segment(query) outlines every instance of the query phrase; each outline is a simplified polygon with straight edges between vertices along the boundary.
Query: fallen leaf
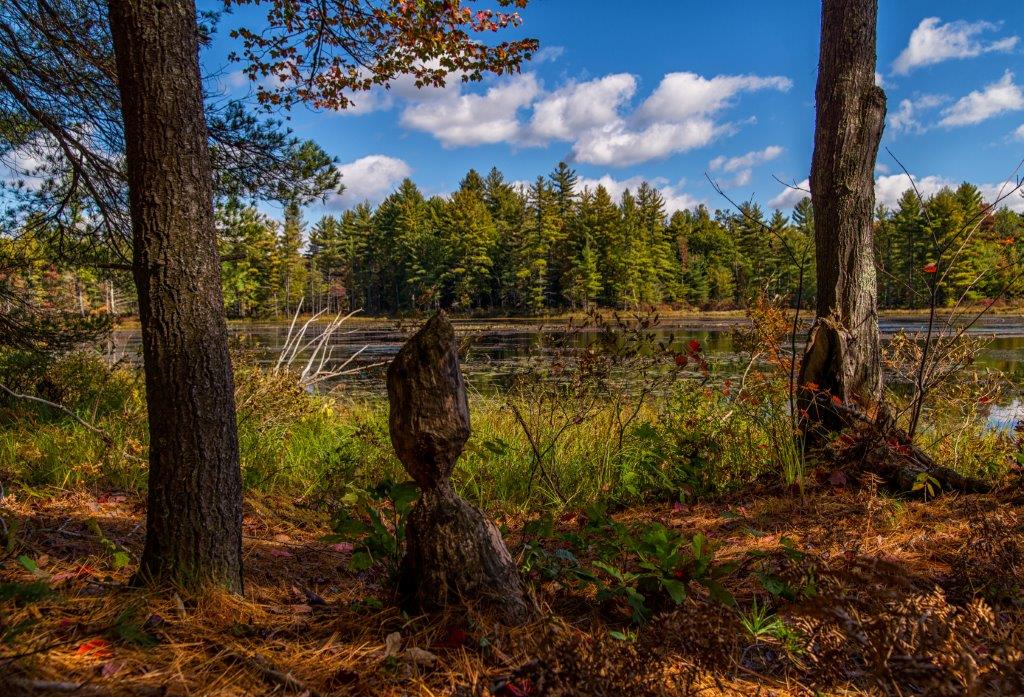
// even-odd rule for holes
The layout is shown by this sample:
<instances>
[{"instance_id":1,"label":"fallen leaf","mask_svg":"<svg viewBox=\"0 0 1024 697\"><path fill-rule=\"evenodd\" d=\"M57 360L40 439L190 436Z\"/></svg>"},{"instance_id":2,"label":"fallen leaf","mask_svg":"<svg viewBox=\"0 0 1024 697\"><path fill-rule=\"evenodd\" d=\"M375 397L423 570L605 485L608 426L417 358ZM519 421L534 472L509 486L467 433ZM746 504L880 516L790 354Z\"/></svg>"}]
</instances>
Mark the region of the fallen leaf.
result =
<instances>
[{"instance_id":1,"label":"fallen leaf","mask_svg":"<svg viewBox=\"0 0 1024 697\"><path fill-rule=\"evenodd\" d=\"M462 629L458 627L449 627L446 634L445 638L434 643L432 647L436 648L453 649L465 645L469 639L469 635Z\"/></svg>"},{"instance_id":2,"label":"fallen leaf","mask_svg":"<svg viewBox=\"0 0 1024 697\"><path fill-rule=\"evenodd\" d=\"M396 656L399 652L401 643L401 636L400 632L393 632L387 636L385 640L384 657L387 658L392 656Z\"/></svg>"},{"instance_id":3,"label":"fallen leaf","mask_svg":"<svg viewBox=\"0 0 1024 697\"><path fill-rule=\"evenodd\" d=\"M94 638L86 641L80 644L76 652L79 655L102 659L110 658L113 655L109 644L106 640L99 638Z\"/></svg>"},{"instance_id":4,"label":"fallen leaf","mask_svg":"<svg viewBox=\"0 0 1024 697\"><path fill-rule=\"evenodd\" d=\"M330 545L331 549L338 552L345 553L351 553L354 549L354 545L349 542L341 542Z\"/></svg>"},{"instance_id":5,"label":"fallen leaf","mask_svg":"<svg viewBox=\"0 0 1024 697\"><path fill-rule=\"evenodd\" d=\"M271 556L282 558L288 558L293 557L293 554L287 550L275 548L270 550Z\"/></svg>"},{"instance_id":6,"label":"fallen leaf","mask_svg":"<svg viewBox=\"0 0 1024 697\"><path fill-rule=\"evenodd\" d=\"M434 665L437 661L437 656L429 651L415 647L410 647L403 652L403 658L410 662L420 666L429 666Z\"/></svg>"},{"instance_id":7,"label":"fallen leaf","mask_svg":"<svg viewBox=\"0 0 1024 697\"><path fill-rule=\"evenodd\" d=\"M123 667L122 663L114 661L109 661L100 668L100 676L105 678L110 677L118 673Z\"/></svg>"}]
</instances>

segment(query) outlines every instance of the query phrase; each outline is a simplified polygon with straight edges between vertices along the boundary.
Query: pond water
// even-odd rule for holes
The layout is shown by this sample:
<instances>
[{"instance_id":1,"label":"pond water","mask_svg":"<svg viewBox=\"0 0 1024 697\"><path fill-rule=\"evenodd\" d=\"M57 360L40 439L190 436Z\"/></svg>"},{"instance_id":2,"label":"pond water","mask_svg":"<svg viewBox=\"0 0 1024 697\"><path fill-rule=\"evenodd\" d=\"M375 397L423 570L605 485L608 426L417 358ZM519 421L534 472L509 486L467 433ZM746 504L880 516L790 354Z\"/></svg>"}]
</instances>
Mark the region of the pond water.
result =
<instances>
[{"instance_id":1,"label":"pond water","mask_svg":"<svg viewBox=\"0 0 1024 697\"><path fill-rule=\"evenodd\" d=\"M462 368L474 389L489 391L500 387L509 376L528 367L528 360L542 354L551 342L568 338L566 321L526 319L471 320L454 320L457 333L468 343ZM370 366L390 360L410 334L413 324L382 320L352 320L330 339L335 363L363 350L349 367ZM698 340L717 373L727 375L743 363L733 346L733 330L744 323L743 319L695 316L663 319L656 332L663 338L673 337L680 345L692 339ZM1016 385L1024 385L1024 316L994 315L981 318L969 332L988 339L979 362L981 366L1001 371ZM275 363L288 336L289 322L232 323L230 330L233 341L254 351L257 360L269 365ZM373 367L339 379L328 385L355 394L380 394L384 392L383 367ZM113 355L138 361L140 338L138 331L116 331L108 350ZM902 330L912 333L925 331L926 325L921 317L884 317L880 324L884 338ZM1010 395L1005 404L993 406L991 420L995 426L1008 427L1016 420L1020 405L1017 395ZM571 335L571 340L583 344L590 340L587 334ZM307 336L312 337L322 330L321 325L312 325ZM301 368L304 363L299 356L294 365Z\"/></svg>"}]
</instances>

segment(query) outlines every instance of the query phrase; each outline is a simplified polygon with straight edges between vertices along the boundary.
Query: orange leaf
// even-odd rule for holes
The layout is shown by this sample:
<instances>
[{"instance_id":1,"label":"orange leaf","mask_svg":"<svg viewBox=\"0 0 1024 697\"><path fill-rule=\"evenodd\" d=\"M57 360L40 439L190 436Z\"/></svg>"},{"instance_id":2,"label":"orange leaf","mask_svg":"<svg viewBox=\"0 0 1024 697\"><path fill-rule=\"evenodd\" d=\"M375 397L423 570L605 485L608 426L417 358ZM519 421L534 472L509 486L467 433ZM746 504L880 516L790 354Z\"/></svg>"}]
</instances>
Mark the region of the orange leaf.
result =
<instances>
[{"instance_id":1,"label":"orange leaf","mask_svg":"<svg viewBox=\"0 0 1024 697\"><path fill-rule=\"evenodd\" d=\"M928 262L923 268L924 273L937 273L937 265L933 262Z\"/></svg>"},{"instance_id":2,"label":"orange leaf","mask_svg":"<svg viewBox=\"0 0 1024 697\"><path fill-rule=\"evenodd\" d=\"M109 644L106 640L99 638L94 638L83 642L78 648L76 652L79 655L88 656L101 659L106 659L112 657L112 652Z\"/></svg>"}]
</instances>

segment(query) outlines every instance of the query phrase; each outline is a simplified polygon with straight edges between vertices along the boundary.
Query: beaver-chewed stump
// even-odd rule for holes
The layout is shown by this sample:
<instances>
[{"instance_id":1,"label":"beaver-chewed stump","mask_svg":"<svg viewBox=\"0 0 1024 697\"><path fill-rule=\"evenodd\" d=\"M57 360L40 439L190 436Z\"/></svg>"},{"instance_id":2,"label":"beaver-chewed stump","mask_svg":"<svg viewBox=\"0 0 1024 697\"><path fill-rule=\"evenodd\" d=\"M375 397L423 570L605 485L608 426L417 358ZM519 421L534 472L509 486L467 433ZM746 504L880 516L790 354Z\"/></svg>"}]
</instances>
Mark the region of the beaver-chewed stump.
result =
<instances>
[{"instance_id":1,"label":"beaver-chewed stump","mask_svg":"<svg viewBox=\"0 0 1024 697\"><path fill-rule=\"evenodd\" d=\"M399 570L399 590L407 605L423 611L440 610L453 605L471 605L494 612L508 623L522 623L537 610L495 525L455 492L450 481L451 472L471 432L466 387L460 368L453 326L440 311L402 348L387 370L387 388L390 405L389 427L391 439L399 459L421 489L421 496L410 514L406 530L406 553Z\"/></svg>"}]
</instances>

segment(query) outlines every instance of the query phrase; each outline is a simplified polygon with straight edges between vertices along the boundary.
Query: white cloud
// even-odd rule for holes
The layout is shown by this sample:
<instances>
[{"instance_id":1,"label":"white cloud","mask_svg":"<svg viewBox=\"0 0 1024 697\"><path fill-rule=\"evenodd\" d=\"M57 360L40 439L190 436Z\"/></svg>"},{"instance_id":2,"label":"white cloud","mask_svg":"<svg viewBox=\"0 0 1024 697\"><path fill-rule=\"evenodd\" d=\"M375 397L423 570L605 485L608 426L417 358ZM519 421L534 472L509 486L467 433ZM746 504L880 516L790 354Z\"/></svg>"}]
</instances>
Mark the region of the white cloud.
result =
<instances>
[{"instance_id":1,"label":"white cloud","mask_svg":"<svg viewBox=\"0 0 1024 697\"><path fill-rule=\"evenodd\" d=\"M805 179L793 186L786 187L775 197L767 203L772 208L792 208L805 198L810 197L809 190L810 184L809 179Z\"/></svg>"},{"instance_id":2,"label":"white cloud","mask_svg":"<svg viewBox=\"0 0 1024 697\"><path fill-rule=\"evenodd\" d=\"M1014 135L1015 139L1019 140L1024 141L1024 123L1015 130Z\"/></svg>"},{"instance_id":3,"label":"white cloud","mask_svg":"<svg viewBox=\"0 0 1024 697\"><path fill-rule=\"evenodd\" d=\"M956 183L948 179L933 175L926 176L922 178L913 175L913 183L908 175L903 173L877 177L875 184L876 205L884 205L889 208L895 208L902 195L909 189L916 188L921 195L926 198L947 187L955 187Z\"/></svg>"},{"instance_id":4,"label":"white cloud","mask_svg":"<svg viewBox=\"0 0 1024 697\"><path fill-rule=\"evenodd\" d=\"M565 50L565 46L554 45L543 47L532 56L530 63L537 64L548 62L554 62L564 54Z\"/></svg>"},{"instance_id":5,"label":"white cloud","mask_svg":"<svg viewBox=\"0 0 1024 697\"><path fill-rule=\"evenodd\" d=\"M1024 93L1019 86L1015 84L1013 73L1007 70L1001 79L988 85L982 90L972 92L942 112L942 119L940 125L950 127L973 125L1005 112L1024 109Z\"/></svg>"},{"instance_id":6,"label":"white cloud","mask_svg":"<svg viewBox=\"0 0 1024 697\"><path fill-rule=\"evenodd\" d=\"M406 162L400 159L378 154L363 157L352 162L341 165L337 168L342 177L342 182L345 188L341 194L333 196L327 203L333 207L346 208L366 200L376 202L391 192L400 181L411 174L412 169Z\"/></svg>"},{"instance_id":7,"label":"white cloud","mask_svg":"<svg viewBox=\"0 0 1024 697\"><path fill-rule=\"evenodd\" d=\"M42 188L47 178L46 173L48 161L53 156L56 149L56 142L48 137L39 137L19 147L0 154L0 179L8 186L21 188L30 191L37 191Z\"/></svg>"},{"instance_id":8,"label":"white cloud","mask_svg":"<svg viewBox=\"0 0 1024 697\"><path fill-rule=\"evenodd\" d=\"M906 74L918 67L931 65L948 60L975 57L985 53L1011 51L1018 43L1019 37L1013 36L989 42L981 41L978 36L983 33L998 30L1001 25L991 22L981 21L972 23L960 20L942 24L939 17L930 17L924 19L912 32L909 43L893 64L893 71L898 74Z\"/></svg>"},{"instance_id":9,"label":"white cloud","mask_svg":"<svg viewBox=\"0 0 1024 697\"><path fill-rule=\"evenodd\" d=\"M907 190L915 189L926 199L944 188L956 188L958 183L950 179L935 175L921 176L900 174L878 176L875 181L875 190L876 204L892 209L897 208L900 199ZM1007 181L997 184L982 184L978 186L985 201L991 203L1000 198L1006 197L999 205L1018 212L1024 212L1024 199L1019 193L1007 196L1016 186L1015 182ZM811 194L792 188L786 188L767 204L774 208L791 208ZM809 178L797 184L798 189L810 190Z\"/></svg>"},{"instance_id":10,"label":"white cloud","mask_svg":"<svg viewBox=\"0 0 1024 697\"><path fill-rule=\"evenodd\" d=\"M791 81L784 77L734 76L718 76L708 79L694 73L681 72L666 75L656 89L633 114L601 127L580 133L573 146L573 156L577 161L592 164L624 166L659 158L705 146L721 136L735 131L735 126L716 122L712 117L733 104L733 98L741 92L773 89L785 91L791 87Z\"/></svg>"},{"instance_id":11,"label":"white cloud","mask_svg":"<svg viewBox=\"0 0 1024 697\"><path fill-rule=\"evenodd\" d=\"M544 141L550 139L571 140L582 131L615 123L620 119L618 111L634 94L636 89L636 77L626 73L620 73L581 83L570 83L545 96L534 105L530 126L532 137Z\"/></svg>"},{"instance_id":12,"label":"white cloud","mask_svg":"<svg viewBox=\"0 0 1024 697\"><path fill-rule=\"evenodd\" d=\"M709 170L714 171L722 171L728 173L734 173L734 177L726 182L721 182L722 186L731 187L747 186L752 179L752 169L776 158L784 151L782 147L773 145L757 151L752 151L740 156L729 158L718 156L709 163Z\"/></svg>"},{"instance_id":13,"label":"white cloud","mask_svg":"<svg viewBox=\"0 0 1024 697\"><path fill-rule=\"evenodd\" d=\"M593 129L582 134L572 147L573 156L576 161L602 165L627 166L704 146L726 132L731 132L732 127L719 125L707 118L696 118L677 123L656 123L639 130L630 130L623 121L601 129Z\"/></svg>"},{"instance_id":14,"label":"white cloud","mask_svg":"<svg viewBox=\"0 0 1024 697\"><path fill-rule=\"evenodd\" d=\"M753 168L778 157L783 151L782 147L773 145L758 151L752 151L740 156L727 159L723 156L716 157L709 164L709 168L713 171L724 171L730 173Z\"/></svg>"},{"instance_id":15,"label":"white cloud","mask_svg":"<svg viewBox=\"0 0 1024 697\"><path fill-rule=\"evenodd\" d=\"M680 210L691 210L705 202L685 192L685 179L671 185L666 178L659 177L646 181L660 192L665 201L665 207L668 215ZM606 174L597 179L589 178L580 178L578 187L593 190L600 185L608 191L614 201L618 201L627 189L635 193L645 179L639 176L634 176L626 179L618 180Z\"/></svg>"},{"instance_id":16,"label":"white cloud","mask_svg":"<svg viewBox=\"0 0 1024 697\"><path fill-rule=\"evenodd\" d=\"M890 113L887 119L888 128L894 133L920 133L926 130L926 126L919 119L920 112L934 109L949 99L945 96L925 94L912 99L902 99L896 111Z\"/></svg>"},{"instance_id":17,"label":"white cloud","mask_svg":"<svg viewBox=\"0 0 1024 697\"><path fill-rule=\"evenodd\" d=\"M490 88L483 94L466 94L453 90L440 98L411 104L403 112L401 122L404 126L429 133L438 139L444 147L469 146L513 140L521 128L517 115L519 109L529 106L540 93L540 87L534 74L524 73Z\"/></svg>"},{"instance_id":18,"label":"white cloud","mask_svg":"<svg viewBox=\"0 0 1024 697\"><path fill-rule=\"evenodd\" d=\"M691 72L668 73L662 80L655 92L647 98L638 111L638 116L651 122L674 122L697 116L713 114L731 105L731 101L738 93L770 89L788 92L793 83L787 77L761 77L752 75L726 76L721 75L708 79Z\"/></svg>"},{"instance_id":19,"label":"white cloud","mask_svg":"<svg viewBox=\"0 0 1024 697\"><path fill-rule=\"evenodd\" d=\"M999 208L1007 208L1018 213L1024 213L1024 196L1022 191L1018 189L1018 182L1008 180L997 184L983 184L978 187L985 201L989 203L994 203L1000 201Z\"/></svg>"},{"instance_id":20,"label":"white cloud","mask_svg":"<svg viewBox=\"0 0 1024 697\"><path fill-rule=\"evenodd\" d=\"M553 141L572 142L572 156L576 161L590 164L626 166L698 148L736 130L737 125L718 121L716 114L733 105L740 92L764 90L789 90L792 84L788 78L745 75L706 78L693 73L668 73L653 93L637 109L630 111L629 105L637 90L637 77L627 73L615 73L584 82L569 82L552 91L544 91L535 75L528 73L496 81L484 94L463 92L461 84L423 94L396 82L393 93L407 102L400 121L404 126L432 134L447 148L503 142L522 147L543 146ZM371 96L363 112L389 106L390 95ZM520 110L533 107L528 122L520 118Z\"/></svg>"}]
</instances>

